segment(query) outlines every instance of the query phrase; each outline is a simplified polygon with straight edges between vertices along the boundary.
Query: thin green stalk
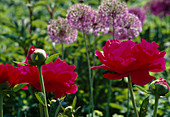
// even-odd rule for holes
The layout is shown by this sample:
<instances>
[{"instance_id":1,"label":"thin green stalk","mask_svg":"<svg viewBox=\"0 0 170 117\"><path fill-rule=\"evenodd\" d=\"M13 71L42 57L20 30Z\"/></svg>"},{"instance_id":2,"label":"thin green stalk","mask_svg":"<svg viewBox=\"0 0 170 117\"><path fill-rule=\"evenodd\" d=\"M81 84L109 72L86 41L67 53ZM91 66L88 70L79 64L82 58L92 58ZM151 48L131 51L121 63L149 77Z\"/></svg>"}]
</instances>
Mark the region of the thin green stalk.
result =
<instances>
[{"instance_id":1,"label":"thin green stalk","mask_svg":"<svg viewBox=\"0 0 170 117\"><path fill-rule=\"evenodd\" d=\"M128 90L128 94L127 107L127 117L129 117L129 108L130 110L129 104L130 98L129 91L129 87Z\"/></svg>"},{"instance_id":2,"label":"thin green stalk","mask_svg":"<svg viewBox=\"0 0 170 117\"><path fill-rule=\"evenodd\" d=\"M93 66L95 66L96 57L95 54L96 49L97 45L96 35L94 35L94 40L95 44L94 42L94 48L93 61ZM94 80L95 77L94 72L96 70L93 70L92 73L92 85Z\"/></svg>"},{"instance_id":3,"label":"thin green stalk","mask_svg":"<svg viewBox=\"0 0 170 117\"><path fill-rule=\"evenodd\" d=\"M155 104L154 108L153 117L157 117L157 113L158 105L159 97L161 96L155 96Z\"/></svg>"},{"instance_id":4,"label":"thin green stalk","mask_svg":"<svg viewBox=\"0 0 170 117\"><path fill-rule=\"evenodd\" d=\"M112 84L112 80L109 80L109 86L108 90L109 88L108 93L107 103L107 107L106 110L107 108L106 113L106 117L109 117L109 111L110 105L111 93Z\"/></svg>"},{"instance_id":5,"label":"thin green stalk","mask_svg":"<svg viewBox=\"0 0 170 117\"><path fill-rule=\"evenodd\" d=\"M44 106L40 103L39 103L40 115L40 117L43 117L43 110L42 106Z\"/></svg>"},{"instance_id":6,"label":"thin green stalk","mask_svg":"<svg viewBox=\"0 0 170 117\"><path fill-rule=\"evenodd\" d=\"M135 112L135 116L138 117L139 117L136 105L133 92L131 79L129 74L128 79L128 85L131 97L133 106Z\"/></svg>"},{"instance_id":7,"label":"thin green stalk","mask_svg":"<svg viewBox=\"0 0 170 117\"><path fill-rule=\"evenodd\" d=\"M84 32L83 35L83 36L85 43L86 51L88 63L89 76L90 86L90 107L92 110L92 117L93 117L94 108L93 95L93 85L91 75L91 69L90 60L88 52L87 44Z\"/></svg>"},{"instance_id":8,"label":"thin green stalk","mask_svg":"<svg viewBox=\"0 0 170 117\"><path fill-rule=\"evenodd\" d=\"M41 89L44 95L45 101L44 111L45 113L45 117L49 117L47 104L46 95L44 83L42 73L41 66L36 66L38 67L40 79Z\"/></svg>"},{"instance_id":9,"label":"thin green stalk","mask_svg":"<svg viewBox=\"0 0 170 117\"><path fill-rule=\"evenodd\" d=\"M0 91L0 117L3 117L3 92L1 88Z\"/></svg>"},{"instance_id":10,"label":"thin green stalk","mask_svg":"<svg viewBox=\"0 0 170 117\"><path fill-rule=\"evenodd\" d=\"M62 60L64 60L64 43L63 40L61 46L62 44Z\"/></svg>"}]
</instances>

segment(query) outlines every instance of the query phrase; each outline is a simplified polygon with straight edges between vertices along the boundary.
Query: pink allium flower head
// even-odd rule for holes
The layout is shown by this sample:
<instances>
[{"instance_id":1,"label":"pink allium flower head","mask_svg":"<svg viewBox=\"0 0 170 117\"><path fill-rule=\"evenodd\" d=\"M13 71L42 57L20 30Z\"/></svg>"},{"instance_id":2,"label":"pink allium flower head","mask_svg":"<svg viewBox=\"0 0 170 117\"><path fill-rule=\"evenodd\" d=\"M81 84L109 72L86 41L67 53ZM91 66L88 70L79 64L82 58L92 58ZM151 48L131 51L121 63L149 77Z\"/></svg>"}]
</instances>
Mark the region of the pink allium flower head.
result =
<instances>
[{"instance_id":1,"label":"pink allium flower head","mask_svg":"<svg viewBox=\"0 0 170 117\"><path fill-rule=\"evenodd\" d=\"M77 87L74 83L76 78L77 78L77 73L74 72L74 69L77 67L73 65L69 65L63 61L58 58L53 62L51 62L42 66L42 71L44 82L46 92L53 92L55 96L56 99L60 98L66 95L67 94L72 94L76 93L77 89ZM40 80L38 70L39 69L35 66L20 66L22 65L18 66L22 69L21 74L18 82L21 83L28 83L34 87L39 90L41 90Z\"/></svg>"},{"instance_id":2,"label":"pink allium flower head","mask_svg":"<svg viewBox=\"0 0 170 117\"><path fill-rule=\"evenodd\" d=\"M156 80L151 83L149 88L150 90L154 95L163 96L167 93L169 92L169 86L166 81L165 79L161 78L160 78Z\"/></svg>"},{"instance_id":3,"label":"pink allium flower head","mask_svg":"<svg viewBox=\"0 0 170 117\"><path fill-rule=\"evenodd\" d=\"M103 33L105 34L108 33L109 29L108 27L105 27L101 21L100 17L99 16L98 11L94 10L92 10L91 13L93 14L92 17L92 33L95 35L99 36L101 31Z\"/></svg>"},{"instance_id":4,"label":"pink allium flower head","mask_svg":"<svg viewBox=\"0 0 170 117\"><path fill-rule=\"evenodd\" d=\"M77 31L76 29L72 29L68 23L67 20L60 17L59 16L57 20L51 20L49 23L48 28L47 26L48 33L50 37L53 41L53 42L58 43L62 43L69 44L76 40L77 36Z\"/></svg>"},{"instance_id":5,"label":"pink allium flower head","mask_svg":"<svg viewBox=\"0 0 170 117\"><path fill-rule=\"evenodd\" d=\"M99 7L99 12L100 18L101 18L104 25L108 27L110 27L111 24L113 24L113 22L116 17L128 12L127 7L125 2L122 3L117 0L104 0Z\"/></svg>"},{"instance_id":6,"label":"pink allium flower head","mask_svg":"<svg viewBox=\"0 0 170 117\"><path fill-rule=\"evenodd\" d=\"M114 24L114 29L115 29L114 33L115 39L127 39L129 38L134 39L132 38L137 37L142 30L142 26L141 22L138 17L133 14L129 13L122 15L116 18Z\"/></svg>"},{"instance_id":7,"label":"pink allium flower head","mask_svg":"<svg viewBox=\"0 0 170 117\"><path fill-rule=\"evenodd\" d=\"M143 24L146 18L146 16L145 11L144 11L140 8L134 8L132 7L128 9L129 11L129 13L131 13L137 16L141 22Z\"/></svg>"},{"instance_id":8,"label":"pink allium flower head","mask_svg":"<svg viewBox=\"0 0 170 117\"><path fill-rule=\"evenodd\" d=\"M103 75L105 77L111 80L122 79L123 77L127 77L129 74L131 77L131 81L136 84L139 85L144 85L148 83L154 79L155 77L149 75L149 72L161 72L165 70L165 66L166 60L164 57L166 53L165 51L159 52L159 50L157 49L159 45L154 42L151 43L147 42L143 39L141 43L135 44L136 43L130 40L125 41L117 40L108 40L103 48L103 51L100 51L96 50L96 55L97 55L99 59L103 64L99 66L93 66L92 69L103 69L113 72L111 73L107 73Z\"/></svg>"},{"instance_id":9,"label":"pink allium flower head","mask_svg":"<svg viewBox=\"0 0 170 117\"><path fill-rule=\"evenodd\" d=\"M152 0L148 2L147 2L144 7L144 8L152 14L157 15L161 16L159 17L164 17L166 15L170 15L170 1L168 0Z\"/></svg>"},{"instance_id":10,"label":"pink allium flower head","mask_svg":"<svg viewBox=\"0 0 170 117\"><path fill-rule=\"evenodd\" d=\"M67 17L66 15L69 24L73 29L77 29L82 31L84 33L88 33L92 25L92 16L93 14L91 12L92 10L90 6L83 4L74 4L74 6L73 4L67 12Z\"/></svg>"}]
</instances>

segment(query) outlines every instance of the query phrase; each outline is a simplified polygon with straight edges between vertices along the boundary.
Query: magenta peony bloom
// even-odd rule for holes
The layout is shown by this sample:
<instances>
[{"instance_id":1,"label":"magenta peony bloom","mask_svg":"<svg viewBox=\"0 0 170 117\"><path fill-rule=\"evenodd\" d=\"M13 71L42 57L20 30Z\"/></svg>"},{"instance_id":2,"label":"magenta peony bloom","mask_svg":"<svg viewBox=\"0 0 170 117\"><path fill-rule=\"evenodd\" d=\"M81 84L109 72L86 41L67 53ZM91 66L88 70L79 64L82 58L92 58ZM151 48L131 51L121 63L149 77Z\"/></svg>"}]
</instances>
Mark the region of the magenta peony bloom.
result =
<instances>
[{"instance_id":1,"label":"magenta peony bloom","mask_svg":"<svg viewBox=\"0 0 170 117\"><path fill-rule=\"evenodd\" d=\"M104 26L105 25L106 27L110 27L110 25L113 25L114 19L118 16L125 14L128 12L127 7L125 2L122 3L117 0L103 0L103 1L99 7L99 15L101 16L99 16Z\"/></svg>"},{"instance_id":2,"label":"magenta peony bloom","mask_svg":"<svg viewBox=\"0 0 170 117\"><path fill-rule=\"evenodd\" d=\"M10 85L12 87L16 85L19 78L20 73L20 69L13 66L9 64L4 64L6 65L1 64L0 67L0 84L6 82L8 82Z\"/></svg>"},{"instance_id":3,"label":"magenta peony bloom","mask_svg":"<svg viewBox=\"0 0 170 117\"><path fill-rule=\"evenodd\" d=\"M145 10L144 12L141 8L134 8L132 7L128 9L129 13L136 15L138 17L142 24L142 26L146 18Z\"/></svg>"},{"instance_id":4,"label":"magenta peony bloom","mask_svg":"<svg viewBox=\"0 0 170 117\"><path fill-rule=\"evenodd\" d=\"M69 24L71 28L72 27L73 29L77 29L80 30L84 33L88 33L92 25L92 16L93 14L91 12L92 10L90 6L83 4L75 4L74 6L73 4L67 12L67 17L66 15Z\"/></svg>"},{"instance_id":5,"label":"magenta peony bloom","mask_svg":"<svg viewBox=\"0 0 170 117\"><path fill-rule=\"evenodd\" d=\"M130 40L125 41L115 40L108 40L103 48L103 51L100 51L96 50L96 55L97 55L99 59L103 64L99 66L93 66L92 69L104 69L112 72L114 73L107 73L103 75L105 77L111 80L122 79L120 78L126 77L130 74L132 82L138 85L144 85L148 83L154 79L155 77L149 75L149 72L161 72L165 70L165 65L166 61L164 57L166 53L165 51L159 52L158 47L158 43L157 45L155 41L151 43L147 42L143 39L141 43L135 44L136 43Z\"/></svg>"},{"instance_id":6,"label":"magenta peony bloom","mask_svg":"<svg viewBox=\"0 0 170 117\"><path fill-rule=\"evenodd\" d=\"M59 58L53 62L51 62L42 66L42 72L44 81L45 89L46 92L53 92L54 94L56 99L64 96L67 94L72 94L76 93L77 89L77 87L74 83L76 78L77 78L77 73L74 72L74 69L77 67L73 65L69 65L63 61L62 62ZM28 83L34 87L39 90L41 90L40 80L39 75L38 68L35 66L18 66L22 69L19 81L19 83Z\"/></svg>"},{"instance_id":7,"label":"magenta peony bloom","mask_svg":"<svg viewBox=\"0 0 170 117\"><path fill-rule=\"evenodd\" d=\"M72 29L68 23L67 20L60 17L59 16L57 20L51 20L49 23L48 28L47 26L48 33L50 37L53 41L53 42L58 43L62 43L69 44L76 40L77 36L77 31L76 29Z\"/></svg>"},{"instance_id":8,"label":"magenta peony bloom","mask_svg":"<svg viewBox=\"0 0 170 117\"><path fill-rule=\"evenodd\" d=\"M129 13L122 15L118 17L115 20L114 27L115 31L114 29L114 35L115 39L126 39L131 38L132 40L135 36L136 38L142 30L142 26L141 22L138 17L133 14Z\"/></svg>"}]
</instances>

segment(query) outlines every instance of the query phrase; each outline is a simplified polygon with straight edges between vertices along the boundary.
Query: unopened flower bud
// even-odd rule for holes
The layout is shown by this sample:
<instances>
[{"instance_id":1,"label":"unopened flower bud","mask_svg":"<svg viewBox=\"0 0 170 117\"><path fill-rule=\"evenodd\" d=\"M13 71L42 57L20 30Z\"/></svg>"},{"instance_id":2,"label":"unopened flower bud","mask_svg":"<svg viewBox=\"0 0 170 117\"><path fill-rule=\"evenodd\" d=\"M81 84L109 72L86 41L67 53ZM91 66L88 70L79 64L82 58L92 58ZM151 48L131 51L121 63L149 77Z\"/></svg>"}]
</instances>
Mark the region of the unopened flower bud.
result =
<instances>
[{"instance_id":1,"label":"unopened flower bud","mask_svg":"<svg viewBox=\"0 0 170 117\"><path fill-rule=\"evenodd\" d=\"M166 81L165 79L161 78L158 79L154 81L150 84L149 89L150 90L152 94L160 96L165 96L165 93L166 95L169 91L169 86Z\"/></svg>"},{"instance_id":2,"label":"unopened flower bud","mask_svg":"<svg viewBox=\"0 0 170 117\"><path fill-rule=\"evenodd\" d=\"M46 59L48 58L47 54L43 49L35 48L33 47L35 46L31 46L28 53L25 63L27 63L31 65L35 65L40 66L44 64Z\"/></svg>"}]
</instances>

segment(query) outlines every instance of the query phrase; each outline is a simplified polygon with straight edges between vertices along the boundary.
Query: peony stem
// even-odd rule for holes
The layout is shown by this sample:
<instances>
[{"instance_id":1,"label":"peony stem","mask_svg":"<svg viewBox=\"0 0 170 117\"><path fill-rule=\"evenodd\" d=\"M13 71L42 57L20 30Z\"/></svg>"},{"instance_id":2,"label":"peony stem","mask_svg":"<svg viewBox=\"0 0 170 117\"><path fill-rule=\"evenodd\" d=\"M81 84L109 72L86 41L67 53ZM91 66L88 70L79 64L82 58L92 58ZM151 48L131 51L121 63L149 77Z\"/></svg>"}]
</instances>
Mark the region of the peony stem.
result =
<instances>
[{"instance_id":1,"label":"peony stem","mask_svg":"<svg viewBox=\"0 0 170 117\"><path fill-rule=\"evenodd\" d=\"M85 43L86 51L88 63L89 76L90 86L90 109L92 109L92 117L93 117L94 108L93 95L93 84L91 76L91 69L90 60L88 52L87 44L84 32L83 35L83 36Z\"/></svg>"},{"instance_id":2,"label":"peony stem","mask_svg":"<svg viewBox=\"0 0 170 117\"><path fill-rule=\"evenodd\" d=\"M39 103L40 113L40 117L43 117L43 110L42 105L43 104Z\"/></svg>"},{"instance_id":3,"label":"peony stem","mask_svg":"<svg viewBox=\"0 0 170 117\"><path fill-rule=\"evenodd\" d=\"M109 111L110 105L111 93L112 84L112 80L109 80L109 84L108 93L107 104L106 113L106 117L109 117Z\"/></svg>"},{"instance_id":4,"label":"peony stem","mask_svg":"<svg viewBox=\"0 0 170 117\"><path fill-rule=\"evenodd\" d=\"M0 117L3 117L3 92L1 88L0 91Z\"/></svg>"},{"instance_id":5,"label":"peony stem","mask_svg":"<svg viewBox=\"0 0 170 117\"><path fill-rule=\"evenodd\" d=\"M131 79L129 74L128 79L128 85L131 97L133 106L135 112L135 116L138 117L139 117L136 105L133 92Z\"/></svg>"},{"instance_id":6,"label":"peony stem","mask_svg":"<svg viewBox=\"0 0 170 117\"><path fill-rule=\"evenodd\" d=\"M38 67L40 79L41 89L44 95L45 101L44 111L45 113L45 117L49 117L47 104L46 95L44 83L42 73L41 66L36 66Z\"/></svg>"},{"instance_id":7,"label":"peony stem","mask_svg":"<svg viewBox=\"0 0 170 117\"><path fill-rule=\"evenodd\" d=\"M154 110L153 117L157 117L157 113L158 105L159 97L161 96L155 95L155 103Z\"/></svg>"}]
</instances>

